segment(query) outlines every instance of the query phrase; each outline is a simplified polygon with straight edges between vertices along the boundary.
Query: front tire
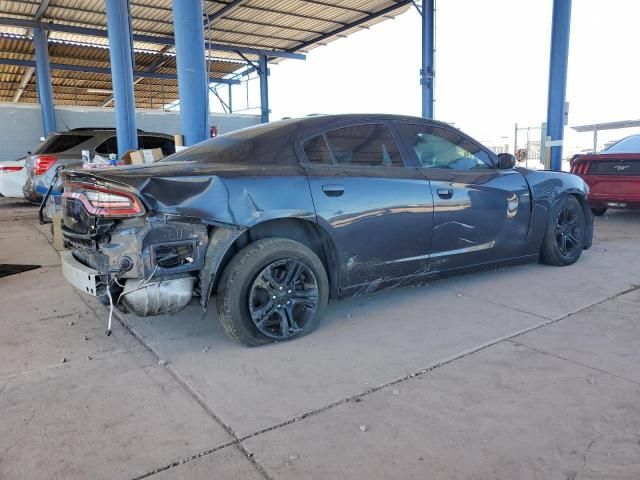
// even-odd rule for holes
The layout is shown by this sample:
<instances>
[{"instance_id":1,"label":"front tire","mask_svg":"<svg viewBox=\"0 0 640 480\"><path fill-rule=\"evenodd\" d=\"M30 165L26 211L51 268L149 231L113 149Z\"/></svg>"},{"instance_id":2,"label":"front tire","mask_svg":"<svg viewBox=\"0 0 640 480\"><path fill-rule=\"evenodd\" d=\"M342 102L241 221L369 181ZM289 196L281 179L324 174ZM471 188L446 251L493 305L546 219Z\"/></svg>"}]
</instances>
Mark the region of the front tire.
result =
<instances>
[{"instance_id":1,"label":"front tire","mask_svg":"<svg viewBox=\"0 0 640 480\"><path fill-rule=\"evenodd\" d=\"M541 262L549 265L566 266L575 263L581 255L584 248L586 229L586 223L584 211L579 201L574 196L570 195L555 204L552 208L549 216L549 220L541 251Z\"/></svg>"},{"instance_id":2,"label":"front tire","mask_svg":"<svg viewBox=\"0 0 640 480\"><path fill-rule=\"evenodd\" d=\"M269 238L254 242L239 251L231 260L225 269L219 283L217 298L219 320L226 334L238 343L248 346L257 346L272 342L289 340L308 334L318 326L320 314L328 301L329 284L325 268L316 254L300 242L282 238Z\"/></svg>"}]
</instances>

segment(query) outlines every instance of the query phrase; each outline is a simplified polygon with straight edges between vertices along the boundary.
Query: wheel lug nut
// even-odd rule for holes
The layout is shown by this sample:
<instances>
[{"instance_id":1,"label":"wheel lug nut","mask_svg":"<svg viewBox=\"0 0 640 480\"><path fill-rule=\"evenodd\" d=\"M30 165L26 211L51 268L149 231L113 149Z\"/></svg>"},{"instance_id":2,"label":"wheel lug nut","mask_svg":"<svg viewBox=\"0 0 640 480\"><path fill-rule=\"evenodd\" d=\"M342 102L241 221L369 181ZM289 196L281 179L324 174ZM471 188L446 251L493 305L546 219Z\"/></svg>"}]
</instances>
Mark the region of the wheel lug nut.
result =
<instances>
[{"instance_id":1,"label":"wheel lug nut","mask_svg":"<svg viewBox=\"0 0 640 480\"><path fill-rule=\"evenodd\" d=\"M273 294L272 299L276 299L277 297L278 296L274 295Z\"/></svg>"},{"instance_id":2,"label":"wheel lug nut","mask_svg":"<svg viewBox=\"0 0 640 480\"><path fill-rule=\"evenodd\" d=\"M283 290L283 287L281 286L280 285L279 290Z\"/></svg>"},{"instance_id":3,"label":"wheel lug nut","mask_svg":"<svg viewBox=\"0 0 640 480\"><path fill-rule=\"evenodd\" d=\"M291 304L291 301L288 301L286 302L288 306L289 305Z\"/></svg>"},{"instance_id":4,"label":"wheel lug nut","mask_svg":"<svg viewBox=\"0 0 640 480\"><path fill-rule=\"evenodd\" d=\"M287 293L290 294L293 292L290 290L288 290Z\"/></svg>"},{"instance_id":5,"label":"wheel lug nut","mask_svg":"<svg viewBox=\"0 0 640 480\"><path fill-rule=\"evenodd\" d=\"M279 304L278 303L277 308L281 308L283 306Z\"/></svg>"}]
</instances>

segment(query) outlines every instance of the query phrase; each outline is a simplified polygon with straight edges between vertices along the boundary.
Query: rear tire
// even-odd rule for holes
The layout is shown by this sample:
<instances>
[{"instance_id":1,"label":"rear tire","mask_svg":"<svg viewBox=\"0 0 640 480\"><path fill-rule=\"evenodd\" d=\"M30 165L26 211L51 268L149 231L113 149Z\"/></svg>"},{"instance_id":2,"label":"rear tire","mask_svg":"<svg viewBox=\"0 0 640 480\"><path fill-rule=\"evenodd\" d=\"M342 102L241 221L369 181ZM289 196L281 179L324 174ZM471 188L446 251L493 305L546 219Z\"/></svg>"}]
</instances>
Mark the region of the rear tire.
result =
<instances>
[{"instance_id":1,"label":"rear tire","mask_svg":"<svg viewBox=\"0 0 640 480\"><path fill-rule=\"evenodd\" d=\"M607 210L606 206L601 208L592 208L591 210L594 216L601 216L605 214Z\"/></svg>"},{"instance_id":2,"label":"rear tire","mask_svg":"<svg viewBox=\"0 0 640 480\"><path fill-rule=\"evenodd\" d=\"M587 227L583 208L579 201L572 195L568 196L554 204L550 212L548 224L541 250L541 262L549 265L566 266L575 263L581 255L584 248L584 240Z\"/></svg>"},{"instance_id":3,"label":"rear tire","mask_svg":"<svg viewBox=\"0 0 640 480\"><path fill-rule=\"evenodd\" d=\"M329 284L325 268L316 254L302 243L285 238L269 238L256 241L242 249L231 259L220 279L217 295L217 306L220 322L226 334L238 343L251 347L273 342L289 340L308 334L317 327L321 313L328 301Z\"/></svg>"}]
</instances>

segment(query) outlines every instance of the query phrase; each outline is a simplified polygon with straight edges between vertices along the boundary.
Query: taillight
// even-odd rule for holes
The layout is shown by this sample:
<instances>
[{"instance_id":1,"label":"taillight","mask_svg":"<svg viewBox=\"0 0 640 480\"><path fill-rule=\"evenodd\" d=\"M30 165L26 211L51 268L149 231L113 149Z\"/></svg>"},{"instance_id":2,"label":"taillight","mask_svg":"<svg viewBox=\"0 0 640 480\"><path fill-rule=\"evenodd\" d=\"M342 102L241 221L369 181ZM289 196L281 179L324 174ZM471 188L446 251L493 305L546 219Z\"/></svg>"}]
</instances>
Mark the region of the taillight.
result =
<instances>
[{"instance_id":1,"label":"taillight","mask_svg":"<svg viewBox=\"0 0 640 480\"><path fill-rule=\"evenodd\" d=\"M97 216L108 217L128 217L141 215L144 213L144 209L139 199L134 195L125 191L81 183L74 183L72 182L64 184L63 198L73 198L79 200L90 214Z\"/></svg>"},{"instance_id":2,"label":"taillight","mask_svg":"<svg viewBox=\"0 0 640 480\"><path fill-rule=\"evenodd\" d=\"M50 167L57 161L57 157L50 155L37 155L35 158L34 175L42 175L49 170Z\"/></svg>"},{"instance_id":3,"label":"taillight","mask_svg":"<svg viewBox=\"0 0 640 480\"><path fill-rule=\"evenodd\" d=\"M0 166L0 173L5 173L16 172L21 170L25 167L19 166Z\"/></svg>"}]
</instances>

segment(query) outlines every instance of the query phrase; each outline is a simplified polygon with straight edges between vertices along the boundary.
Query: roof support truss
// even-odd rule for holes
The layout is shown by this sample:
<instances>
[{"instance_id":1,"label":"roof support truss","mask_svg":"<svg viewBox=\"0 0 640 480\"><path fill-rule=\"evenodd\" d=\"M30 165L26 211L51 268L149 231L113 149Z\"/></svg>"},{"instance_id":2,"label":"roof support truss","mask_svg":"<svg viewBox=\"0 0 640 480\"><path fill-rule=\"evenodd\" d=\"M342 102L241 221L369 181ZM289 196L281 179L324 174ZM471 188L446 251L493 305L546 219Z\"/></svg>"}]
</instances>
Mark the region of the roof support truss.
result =
<instances>
[{"instance_id":1,"label":"roof support truss","mask_svg":"<svg viewBox=\"0 0 640 480\"><path fill-rule=\"evenodd\" d=\"M111 75L111 70L107 68L93 67L78 65L51 63L51 70L60 70L82 72ZM159 79L176 80L177 76L173 74L169 74L145 71L133 71L134 77L153 78ZM0 65L7 65L20 66L30 68L35 68L35 61L0 58ZM211 77L210 83L231 84L239 84L240 80Z\"/></svg>"},{"instance_id":2,"label":"roof support truss","mask_svg":"<svg viewBox=\"0 0 640 480\"><path fill-rule=\"evenodd\" d=\"M102 38L108 38L107 30L95 28L67 25L8 17L0 17L0 25L28 28L34 28L39 27L51 31L91 36ZM246 55L267 55L270 57L287 58L303 60L307 57L303 54L287 51L253 48L206 41L207 48L214 51L233 52L240 51ZM168 37L140 34L133 34L132 36L134 41L160 45L165 45L174 46L175 42L174 37Z\"/></svg>"}]
</instances>

